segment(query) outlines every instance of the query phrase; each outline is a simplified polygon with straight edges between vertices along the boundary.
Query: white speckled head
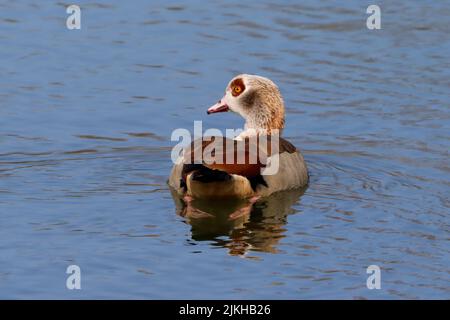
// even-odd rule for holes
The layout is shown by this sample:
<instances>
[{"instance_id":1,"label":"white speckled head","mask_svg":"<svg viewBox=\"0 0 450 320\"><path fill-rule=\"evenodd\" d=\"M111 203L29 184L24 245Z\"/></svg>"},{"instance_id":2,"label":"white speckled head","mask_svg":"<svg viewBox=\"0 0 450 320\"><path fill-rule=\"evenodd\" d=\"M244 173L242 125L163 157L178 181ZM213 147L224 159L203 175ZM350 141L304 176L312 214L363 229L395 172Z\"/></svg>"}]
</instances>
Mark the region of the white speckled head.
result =
<instances>
[{"instance_id":1,"label":"white speckled head","mask_svg":"<svg viewBox=\"0 0 450 320\"><path fill-rule=\"evenodd\" d=\"M226 111L230 110L239 114L246 120L245 129L251 129L262 130L270 132L271 129L283 129L284 125L284 103L278 87L270 79L255 75L242 74L233 78L226 87L225 94L221 100L213 106L208 109L208 114L213 113Z\"/></svg>"}]
</instances>

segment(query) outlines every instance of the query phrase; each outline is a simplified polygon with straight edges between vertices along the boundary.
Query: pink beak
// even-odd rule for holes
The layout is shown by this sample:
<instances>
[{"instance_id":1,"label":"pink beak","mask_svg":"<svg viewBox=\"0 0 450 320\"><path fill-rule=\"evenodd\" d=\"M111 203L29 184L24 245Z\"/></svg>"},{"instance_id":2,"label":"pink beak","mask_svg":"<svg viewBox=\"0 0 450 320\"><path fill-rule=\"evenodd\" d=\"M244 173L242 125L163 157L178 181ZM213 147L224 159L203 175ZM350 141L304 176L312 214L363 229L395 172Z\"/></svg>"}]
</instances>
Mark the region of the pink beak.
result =
<instances>
[{"instance_id":1,"label":"pink beak","mask_svg":"<svg viewBox=\"0 0 450 320\"><path fill-rule=\"evenodd\" d=\"M229 108L227 104L221 101L224 99L221 99L214 105L208 108L207 113L208 114L216 113L221 112L225 112L229 111Z\"/></svg>"}]
</instances>

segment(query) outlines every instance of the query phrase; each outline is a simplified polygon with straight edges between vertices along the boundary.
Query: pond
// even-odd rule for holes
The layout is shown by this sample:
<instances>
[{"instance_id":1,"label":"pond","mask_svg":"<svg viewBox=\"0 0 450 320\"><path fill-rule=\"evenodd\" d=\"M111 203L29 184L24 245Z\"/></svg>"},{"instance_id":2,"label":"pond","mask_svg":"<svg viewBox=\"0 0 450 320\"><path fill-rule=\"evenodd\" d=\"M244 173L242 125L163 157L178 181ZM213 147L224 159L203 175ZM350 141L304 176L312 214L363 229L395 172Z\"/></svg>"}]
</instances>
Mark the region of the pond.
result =
<instances>
[{"instance_id":1,"label":"pond","mask_svg":"<svg viewBox=\"0 0 450 320\"><path fill-rule=\"evenodd\" d=\"M81 8L81 30L66 29L66 4L56 1L37 2L28 0L0 3L0 298L23 299L143 298L148 299L449 299L450 127L450 3L414 1L378 2L381 12L381 30L369 30L366 25L368 3L357 1L192 1L184 2L150 1L75 1ZM230 221L227 217L240 203L217 204L220 209L215 217L183 216L182 202L173 196L166 182L171 169L172 131L178 128L192 129L194 121L203 120L203 128L241 128L244 120L232 113L206 116L206 109L221 97L228 81L239 72L267 76L279 85L286 104L286 128L283 135L302 151L310 171L310 183L306 189L283 192L257 202L250 212ZM81 290L66 289L67 266L76 264L81 270ZM368 265L378 265L381 271L381 290L369 290L366 285Z\"/></svg>"}]
</instances>

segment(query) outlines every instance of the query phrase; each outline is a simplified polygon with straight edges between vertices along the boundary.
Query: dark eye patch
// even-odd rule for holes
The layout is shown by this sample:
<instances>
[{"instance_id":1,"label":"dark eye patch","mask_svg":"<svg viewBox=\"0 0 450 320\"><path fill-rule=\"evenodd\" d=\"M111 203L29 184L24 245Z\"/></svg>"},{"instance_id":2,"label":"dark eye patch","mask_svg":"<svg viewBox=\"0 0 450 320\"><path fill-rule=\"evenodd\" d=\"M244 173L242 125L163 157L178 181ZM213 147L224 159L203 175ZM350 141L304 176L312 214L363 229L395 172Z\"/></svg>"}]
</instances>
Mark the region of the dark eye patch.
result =
<instances>
[{"instance_id":1,"label":"dark eye patch","mask_svg":"<svg viewBox=\"0 0 450 320\"><path fill-rule=\"evenodd\" d=\"M245 86L243 80L240 78L234 80L233 81L230 86L232 95L235 97L239 96L245 90Z\"/></svg>"}]
</instances>

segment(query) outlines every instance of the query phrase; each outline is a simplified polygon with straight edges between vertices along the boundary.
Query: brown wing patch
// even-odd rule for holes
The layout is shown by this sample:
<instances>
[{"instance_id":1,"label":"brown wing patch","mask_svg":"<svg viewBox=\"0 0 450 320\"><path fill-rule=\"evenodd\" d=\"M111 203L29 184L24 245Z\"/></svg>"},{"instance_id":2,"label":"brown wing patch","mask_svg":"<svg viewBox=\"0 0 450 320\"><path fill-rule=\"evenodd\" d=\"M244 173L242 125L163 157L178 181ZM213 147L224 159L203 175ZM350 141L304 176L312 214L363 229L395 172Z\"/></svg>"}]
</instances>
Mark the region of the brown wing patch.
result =
<instances>
[{"instance_id":1,"label":"brown wing patch","mask_svg":"<svg viewBox=\"0 0 450 320\"><path fill-rule=\"evenodd\" d=\"M248 137L241 141L222 137L205 137L192 142L190 146L185 149L184 157L185 163L195 164L199 164L208 168L227 172L229 174L235 174L247 177L254 177L260 175L261 170L267 162L267 158L272 155L272 145L270 137L263 137L268 140L260 140L261 136L250 138ZM296 151L296 147L281 137L279 141L278 153L283 153L285 152L292 153ZM209 157L205 160L204 156Z\"/></svg>"},{"instance_id":2,"label":"brown wing patch","mask_svg":"<svg viewBox=\"0 0 450 320\"><path fill-rule=\"evenodd\" d=\"M248 140L242 141L238 141L222 137L203 137L201 141L197 140L192 142L190 146L185 151L184 155L185 163L198 163L210 169L220 170L232 174L236 174L248 177L252 177L258 175L264 163L261 160L264 156L258 158L258 150L250 145ZM237 149L241 152L238 156ZM209 157L207 160L204 156Z\"/></svg>"}]
</instances>

